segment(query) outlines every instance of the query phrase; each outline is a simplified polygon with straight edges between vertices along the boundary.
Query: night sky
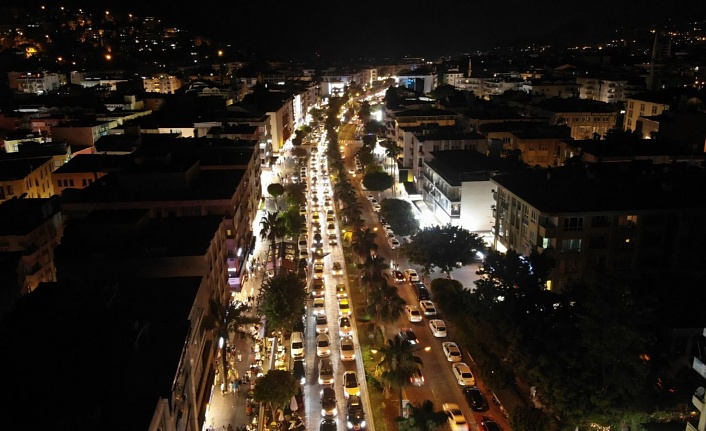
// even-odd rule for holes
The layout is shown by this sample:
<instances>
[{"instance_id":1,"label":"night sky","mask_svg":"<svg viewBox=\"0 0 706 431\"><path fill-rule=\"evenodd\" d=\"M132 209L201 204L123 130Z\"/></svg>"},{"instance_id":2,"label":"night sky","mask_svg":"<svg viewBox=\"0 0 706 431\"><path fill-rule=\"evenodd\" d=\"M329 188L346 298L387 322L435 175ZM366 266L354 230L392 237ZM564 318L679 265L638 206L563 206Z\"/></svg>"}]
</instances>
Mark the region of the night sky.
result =
<instances>
[{"instance_id":1,"label":"night sky","mask_svg":"<svg viewBox=\"0 0 706 431\"><path fill-rule=\"evenodd\" d=\"M228 1L204 0L187 3L170 0L123 0L106 8L118 12L129 12L161 18L165 22L221 40L230 40L265 57L309 57L318 54L324 58L344 58L394 56L435 56L439 54L483 50L498 46L538 43L587 43L605 39L617 27L664 23L668 20L706 19L706 0L602 0L584 1L550 0L521 1L515 0L493 1L455 0L443 2L413 0L403 1L388 0L345 2L317 1ZM75 6L90 3L70 0L62 3Z\"/></svg>"}]
</instances>

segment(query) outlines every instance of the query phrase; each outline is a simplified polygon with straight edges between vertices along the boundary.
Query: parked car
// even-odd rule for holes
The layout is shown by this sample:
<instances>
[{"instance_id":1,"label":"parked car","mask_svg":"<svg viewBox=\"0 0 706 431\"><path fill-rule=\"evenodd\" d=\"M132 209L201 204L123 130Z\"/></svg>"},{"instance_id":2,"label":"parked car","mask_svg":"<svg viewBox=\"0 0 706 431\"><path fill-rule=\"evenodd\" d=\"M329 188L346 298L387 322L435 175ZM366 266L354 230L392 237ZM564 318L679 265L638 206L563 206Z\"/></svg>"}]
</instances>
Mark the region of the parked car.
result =
<instances>
[{"instance_id":1,"label":"parked car","mask_svg":"<svg viewBox=\"0 0 706 431\"><path fill-rule=\"evenodd\" d=\"M429 326L434 337L441 338L446 337L447 333L446 326L443 320L437 319L431 319L429 322Z\"/></svg>"},{"instance_id":2,"label":"parked car","mask_svg":"<svg viewBox=\"0 0 706 431\"><path fill-rule=\"evenodd\" d=\"M412 282L412 287L417 297L417 300L420 301L426 300L430 300L430 293L428 289L424 283L420 282Z\"/></svg>"},{"instance_id":3,"label":"parked car","mask_svg":"<svg viewBox=\"0 0 706 431\"><path fill-rule=\"evenodd\" d=\"M414 269L405 269L404 272L405 280L411 282L416 282L420 281L420 279L417 273Z\"/></svg>"},{"instance_id":4,"label":"parked car","mask_svg":"<svg viewBox=\"0 0 706 431\"><path fill-rule=\"evenodd\" d=\"M422 320L422 315L418 307L414 305L405 305L404 310L407 317L410 322L421 322Z\"/></svg>"},{"instance_id":5,"label":"parked car","mask_svg":"<svg viewBox=\"0 0 706 431\"><path fill-rule=\"evenodd\" d=\"M480 430L483 431L502 431L502 428L500 426L492 417L488 416L483 416L479 424L480 426Z\"/></svg>"},{"instance_id":6,"label":"parked car","mask_svg":"<svg viewBox=\"0 0 706 431\"><path fill-rule=\"evenodd\" d=\"M340 283L336 285L336 293L337 299L347 298L348 296L347 290L345 284L341 283Z\"/></svg>"},{"instance_id":7,"label":"parked car","mask_svg":"<svg viewBox=\"0 0 706 431\"><path fill-rule=\"evenodd\" d=\"M463 393L469 406L472 410L476 412L480 412L487 411L489 407L487 400L478 387L474 386L470 386L463 389Z\"/></svg>"},{"instance_id":8,"label":"parked car","mask_svg":"<svg viewBox=\"0 0 706 431\"><path fill-rule=\"evenodd\" d=\"M339 318L339 335L342 336L352 336L353 332L353 330L351 322L349 317L344 316Z\"/></svg>"},{"instance_id":9,"label":"parked car","mask_svg":"<svg viewBox=\"0 0 706 431\"><path fill-rule=\"evenodd\" d=\"M461 362L462 355L460 350L455 342L442 342L442 349L446 357L449 362Z\"/></svg>"},{"instance_id":10,"label":"parked car","mask_svg":"<svg viewBox=\"0 0 706 431\"><path fill-rule=\"evenodd\" d=\"M335 420L333 419L323 419L320 424L319 429L319 431L337 431L337 424Z\"/></svg>"},{"instance_id":11,"label":"parked car","mask_svg":"<svg viewBox=\"0 0 706 431\"><path fill-rule=\"evenodd\" d=\"M297 359L293 361L293 367L292 372L296 381L297 381L301 384L306 384L306 368L304 365L304 359Z\"/></svg>"},{"instance_id":12,"label":"parked car","mask_svg":"<svg viewBox=\"0 0 706 431\"><path fill-rule=\"evenodd\" d=\"M324 298L316 298L313 300L312 309L312 313L315 315L325 314L325 302Z\"/></svg>"},{"instance_id":13,"label":"parked car","mask_svg":"<svg viewBox=\"0 0 706 431\"><path fill-rule=\"evenodd\" d=\"M423 300L419 301L421 311L422 311L423 315L429 317L436 316L437 312L435 306L431 300Z\"/></svg>"},{"instance_id":14,"label":"parked car","mask_svg":"<svg viewBox=\"0 0 706 431\"><path fill-rule=\"evenodd\" d=\"M465 363L461 362L457 362L452 365L452 372L457 381L460 386L475 386L475 379L469 366Z\"/></svg>"},{"instance_id":15,"label":"parked car","mask_svg":"<svg viewBox=\"0 0 706 431\"><path fill-rule=\"evenodd\" d=\"M399 248L400 246L400 242L395 238L393 238L388 240L389 245L392 250L395 250Z\"/></svg>"},{"instance_id":16,"label":"parked car","mask_svg":"<svg viewBox=\"0 0 706 431\"><path fill-rule=\"evenodd\" d=\"M405 281L404 275L401 271L397 270L396 269L393 273L394 281L397 283Z\"/></svg>"}]
</instances>

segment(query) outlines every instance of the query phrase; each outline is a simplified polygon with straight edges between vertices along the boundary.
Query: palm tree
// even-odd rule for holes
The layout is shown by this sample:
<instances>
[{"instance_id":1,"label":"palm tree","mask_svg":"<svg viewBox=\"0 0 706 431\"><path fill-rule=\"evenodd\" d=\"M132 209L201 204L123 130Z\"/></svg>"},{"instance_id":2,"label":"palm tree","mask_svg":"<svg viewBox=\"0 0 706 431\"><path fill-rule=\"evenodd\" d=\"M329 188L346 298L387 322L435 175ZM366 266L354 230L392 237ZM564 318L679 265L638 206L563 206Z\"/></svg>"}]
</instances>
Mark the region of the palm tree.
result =
<instances>
[{"instance_id":1,"label":"palm tree","mask_svg":"<svg viewBox=\"0 0 706 431\"><path fill-rule=\"evenodd\" d=\"M399 410L402 417L402 403L403 399L402 394L402 389L410 384L410 380L414 375L417 370L421 370L423 366L422 360L411 353L411 343L396 336L393 340L388 340L386 345L381 348L379 352L382 356L381 360L377 365L376 370L387 387L392 388L394 387L398 389L400 406Z\"/></svg>"},{"instance_id":2,"label":"palm tree","mask_svg":"<svg viewBox=\"0 0 706 431\"><path fill-rule=\"evenodd\" d=\"M408 417L399 421L401 431L435 431L440 427L446 423L447 419L446 414L442 411L438 411L434 410L434 403L430 400L426 400L420 404L416 403L408 403L407 408L409 413Z\"/></svg>"},{"instance_id":3,"label":"palm tree","mask_svg":"<svg viewBox=\"0 0 706 431\"><path fill-rule=\"evenodd\" d=\"M260 237L262 239L269 239L272 249L273 270L276 272L276 264L277 260L276 247L277 249L276 241L278 237L281 237L284 233L284 229L283 224L279 217L279 211L269 212L264 216L262 218L260 222L261 226Z\"/></svg>"},{"instance_id":4,"label":"palm tree","mask_svg":"<svg viewBox=\"0 0 706 431\"><path fill-rule=\"evenodd\" d=\"M371 255L371 251L377 251L377 244L375 243L376 233L369 228L366 229L354 230L351 244L351 248L358 256L361 262L365 261L366 257Z\"/></svg>"},{"instance_id":5,"label":"palm tree","mask_svg":"<svg viewBox=\"0 0 706 431\"><path fill-rule=\"evenodd\" d=\"M373 321L384 337L384 327L389 324L395 323L403 314L406 301L400 296L396 287L390 285L385 282L381 284L378 288L368 291L368 297L366 311L372 317Z\"/></svg>"},{"instance_id":6,"label":"palm tree","mask_svg":"<svg viewBox=\"0 0 706 431\"><path fill-rule=\"evenodd\" d=\"M374 287L379 284L385 283L385 274L384 272L388 267L385 262L385 258L381 256L377 256L373 257L372 255L368 254L365 260L362 264L357 264L362 273L362 281L365 287L364 291L369 293L373 291Z\"/></svg>"},{"instance_id":7,"label":"palm tree","mask_svg":"<svg viewBox=\"0 0 706 431\"><path fill-rule=\"evenodd\" d=\"M397 156L403 151L393 140L388 140L386 147L386 156L392 159L391 170L390 175L395 179L395 168L397 164L396 162ZM395 196L395 188L394 183L392 188L393 192L393 196Z\"/></svg>"}]
</instances>

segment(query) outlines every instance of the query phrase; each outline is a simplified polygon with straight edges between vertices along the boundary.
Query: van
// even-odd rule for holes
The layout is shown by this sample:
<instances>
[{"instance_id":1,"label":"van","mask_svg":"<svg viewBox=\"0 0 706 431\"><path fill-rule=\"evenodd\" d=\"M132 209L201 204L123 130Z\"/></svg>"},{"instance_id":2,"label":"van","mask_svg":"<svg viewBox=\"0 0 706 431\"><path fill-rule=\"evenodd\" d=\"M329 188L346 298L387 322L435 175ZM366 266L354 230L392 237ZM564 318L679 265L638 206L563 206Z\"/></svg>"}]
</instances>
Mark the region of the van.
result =
<instances>
[{"instance_id":1,"label":"van","mask_svg":"<svg viewBox=\"0 0 706 431\"><path fill-rule=\"evenodd\" d=\"M304 358L304 351L303 336L302 332L292 332L290 339L290 348L291 356L295 359L300 358Z\"/></svg>"}]
</instances>

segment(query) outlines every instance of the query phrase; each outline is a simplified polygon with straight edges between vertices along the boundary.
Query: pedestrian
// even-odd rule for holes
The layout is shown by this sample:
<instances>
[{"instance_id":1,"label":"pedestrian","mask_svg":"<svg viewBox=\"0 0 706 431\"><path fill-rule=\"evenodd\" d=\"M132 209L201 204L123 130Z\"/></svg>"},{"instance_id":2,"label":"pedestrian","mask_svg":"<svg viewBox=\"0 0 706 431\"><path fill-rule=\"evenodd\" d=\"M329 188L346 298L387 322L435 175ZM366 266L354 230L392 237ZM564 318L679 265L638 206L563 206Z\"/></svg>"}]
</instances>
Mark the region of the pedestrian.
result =
<instances>
[{"instance_id":1,"label":"pedestrian","mask_svg":"<svg viewBox=\"0 0 706 431\"><path fill-rule=\"evenodd\" d=\"M228 424L227 430L229 431L233 431L233 429L232 424Z\"/></svg>"},{"instance_id":2,"label":"pedestrian","mask_svg":"<svg viewBox=\"0 0 706 431\"><path fill-rule=\"evenodd\" d=\"M537 394L537 390L536 386L532 386L531 388L530 386L530 395L532 400L534 400L535 399Z\"/></svg>"}]
</instances>

